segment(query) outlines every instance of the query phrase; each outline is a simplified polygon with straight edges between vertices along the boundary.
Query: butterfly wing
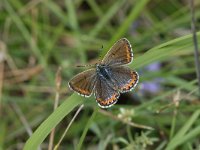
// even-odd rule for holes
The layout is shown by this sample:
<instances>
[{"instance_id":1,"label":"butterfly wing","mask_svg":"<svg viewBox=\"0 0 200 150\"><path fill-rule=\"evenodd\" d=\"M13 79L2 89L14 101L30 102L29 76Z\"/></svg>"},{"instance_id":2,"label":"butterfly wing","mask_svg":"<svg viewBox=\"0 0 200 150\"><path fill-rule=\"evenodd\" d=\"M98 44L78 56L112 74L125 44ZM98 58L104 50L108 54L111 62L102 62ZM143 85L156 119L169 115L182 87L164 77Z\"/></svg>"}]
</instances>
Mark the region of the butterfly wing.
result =
<instances>
[{"instance_id":1,"label":"butterfly wing","mask_svg":"<svg viewBox=\"0 0 200 150\"><path fill-rule=\"evenodd\" d=\"M90 69L88 70L87 70L78 74L73 78L69 81L69 84L68 82L70 88L75 91L79 94L83 96L89 97L90 95L91 97L92 91L93 91L96 80L96 74L95 69Z\"/></svg>"},{"instance_id":2,"label":"butterfly wing","mask_svg":"<svg viewBox=\"0 0 200 150\"><path fill-rule=\"evenodd\" d=\"M95 88L94 91L96 99L97 102L99 106L103 108L107 108L110 107L116 103L120 95L118 91L114 89L112 85L108 83L108 81L99 77L96 82Z\"/></svg>"},{"instance_id":3,"label":"butterfly wing","mask_svg":"<svg viewBox=\"0 0 200 150\"><path fill-rule=\"evenodd\" d=\"M105 56L102 61L103 64L112 65L121 65L131 63L133 59L133 54L131 46L129 42L126 38L123 38L121 39L114 44Z\"/></svg>"},{"instance_id":4,"label":"butterfly wing","mask_svg":"<svg viewBox=\"0 0 200 150\"><path fill-rule=\"evenodd\" d=\"M113 79L115 83L118 88L118 90L122 93L130 91L136 86L139 80L139 76L138 73L125 66L118 66L116 67L111 67L112 76L112 80Z\"/></svg>"}]
</instances>

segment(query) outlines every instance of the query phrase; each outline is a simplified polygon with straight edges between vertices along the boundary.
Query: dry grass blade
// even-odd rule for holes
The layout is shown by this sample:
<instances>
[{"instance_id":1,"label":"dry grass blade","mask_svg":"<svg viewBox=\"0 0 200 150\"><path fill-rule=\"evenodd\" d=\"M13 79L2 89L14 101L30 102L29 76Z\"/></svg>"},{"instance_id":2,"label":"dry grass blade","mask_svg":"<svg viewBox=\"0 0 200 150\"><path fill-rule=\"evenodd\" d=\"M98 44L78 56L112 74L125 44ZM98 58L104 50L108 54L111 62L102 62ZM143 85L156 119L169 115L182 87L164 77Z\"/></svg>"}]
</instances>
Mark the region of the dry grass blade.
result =
<instances>
[{"instance_id":1,"label":"dry grass blade","mask_svg":"<svg viewBox=\"0 0 200 150\"><path fill-rule=\"evenodd\" d=\"M61 76L61 67L59 67L56 74L55 84L56 86L56 93L54 105L54 110L58 107L59 99L60 87L62 79ZM49 143L48 150L52 150L53 148L54 139L55 133L55 128L53 128L50 135Z\"/></svg>"},{"instance_id":2,"label":"dry grass blade","mask_svg":"<svg viewBox=\"0 0 200 150\"><path fill-rule=\"evenodd\" d=\"M70 127L74 121L77 116L84 106L83 104L82 104L77 111L68 125L63 134L59 141L54 148L54 150L57 150L65 136Z\"/></svg>"},{"instance_id":3,"label":"dry grass blade","mask_svg":"<svg viewBox=\"0 0 200 150\"><path fill-rule=\"evenodd\" d=\"M1 117L2 107L2 90L3 86L4 74L4 63L5 55L4 50L5 52L5 47L4 43L0 41L0 115Z\"/></svg>"},{"instance_id":4,"label":"dry grass blade","mask_svg":"<svg viewBox=\"0 0 200 150\"><path fill-rule=\"evenodd\" d=\"M11 105L13 109L16 113L23 125L27 132L30 137L32 134L33 133L31 128L28 122L20 108L14 101ZM40 146L38 149L39 150L41 150Z\"/></svg>"},{"instance_id":5,"label":"dry grass blade","mask_svg":"<svg viewBox=\"0 0 200 150\"><path fill-rule=\"evenodd\" d=\"M10 72L6 72L5 75L5 83L8 84L14 84L26 81L27 80L28 80L34 76L38 74L42 71L43 68L39 65L31 68L22 69L18 70L13 70Z\"/></svg>"}]
</instances>

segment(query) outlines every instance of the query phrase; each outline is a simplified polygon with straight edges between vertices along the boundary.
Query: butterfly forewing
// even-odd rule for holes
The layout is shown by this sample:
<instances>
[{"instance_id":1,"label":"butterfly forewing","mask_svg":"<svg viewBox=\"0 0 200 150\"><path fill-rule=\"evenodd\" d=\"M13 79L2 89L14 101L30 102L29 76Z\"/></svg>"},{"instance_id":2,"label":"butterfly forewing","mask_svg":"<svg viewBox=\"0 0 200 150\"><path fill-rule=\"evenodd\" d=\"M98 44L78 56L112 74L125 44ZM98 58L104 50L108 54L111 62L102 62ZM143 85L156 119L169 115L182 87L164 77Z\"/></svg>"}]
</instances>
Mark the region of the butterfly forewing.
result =
<instances>
[{"instance_id":1,"label":"butterfly forewing","mask_svg":"<svg viewBox=\"0 0 200 150\"><path fill-rule=\"evenodd\" d=\"M73 78L69 81L69 87L75 91L79 94L83 96L90 96L92 93L94 86L96 82L96 74L95 69L91 69L87 70L83 72L78 74Z\"/></svg>"},{"instance_id":2,"label":"butterfly forewing","mask_svg":"<svg viewBox=\"0 0 200 150\"><path fill-rule=\"evenodd\" d=\"M112 74L112 77L115 83L118 87L118 90L122 93L130 91L137 85L139 78L139 76L137 72L133 71L127 67L125 66L118 66L114 67L110 67L112 68L110 69Z\"/></svg>"},{"instance_id":3,"label":"butterfly forewing","mask_svg":"<svg viewBox=\"0 0 200 150\"><path fill-rule=\"evenodd\" d=\"M103 79L99 77L96 82L96 83L94 91L96 99L97 102L100 107L105 108L109 107L116 103L118 98L119 98L119 92L113 88L113 86Z\"/></svg>"},{"instance_id":4,"label":"butterfly forewing","mask_svg":"<svg viewBox=\"0 0 200 150\"><path fill-rule=\"evenodd\" d=\"M126 64L131 63L133 58L133 54L131 46L129 42L126 38L123 38L121 39L114 44L105 56L102 61L102 64L111 65L122 65Z\"/></svg>"}]
</instances>

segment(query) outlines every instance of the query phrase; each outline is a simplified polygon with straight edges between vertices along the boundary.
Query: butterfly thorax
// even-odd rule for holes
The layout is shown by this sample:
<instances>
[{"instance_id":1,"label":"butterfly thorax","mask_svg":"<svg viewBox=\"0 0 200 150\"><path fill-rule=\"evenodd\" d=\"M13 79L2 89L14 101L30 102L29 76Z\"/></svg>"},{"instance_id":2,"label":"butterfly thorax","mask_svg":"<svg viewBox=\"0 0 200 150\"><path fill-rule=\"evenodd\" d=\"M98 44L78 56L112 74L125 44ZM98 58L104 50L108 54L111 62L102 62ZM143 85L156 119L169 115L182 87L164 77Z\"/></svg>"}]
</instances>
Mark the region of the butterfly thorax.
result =
<instances>
[{"instance_id":1,"label":"butterfly thorax","mask_svg":"<svg viewBox=\"0 0 200 150\"><path fill-rule=\"evenodd\" d=\"M96 70L98 75L103 78L107 80L111 80L111 76L110 67L106 65L104 65L100 64L96 66Z\"/></svg>"}]
</instances>

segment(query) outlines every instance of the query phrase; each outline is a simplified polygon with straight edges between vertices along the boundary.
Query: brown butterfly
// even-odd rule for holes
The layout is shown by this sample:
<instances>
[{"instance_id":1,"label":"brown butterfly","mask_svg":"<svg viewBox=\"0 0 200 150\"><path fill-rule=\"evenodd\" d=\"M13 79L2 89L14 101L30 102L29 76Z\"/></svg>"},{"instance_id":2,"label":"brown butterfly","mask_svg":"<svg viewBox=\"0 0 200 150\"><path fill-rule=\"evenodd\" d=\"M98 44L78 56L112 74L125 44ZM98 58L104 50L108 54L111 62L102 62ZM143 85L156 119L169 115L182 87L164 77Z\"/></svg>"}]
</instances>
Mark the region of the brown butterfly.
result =
<instances>
[{"instance_id":1,"label":"brown butterfly","mask_svg":"<svg viewBox=\"0 0 200 150\"><path fill-rule=\"evenodd\" d=\"M95 65L95 68L89 69L76 75L76 76L69 81L69 87L73 90L79 94L83 96L88 97L94 92L95 97L97 102L100 107L105 108L109 107L115 104L117 101L121 93L127 92L132 90L137 84L139 80L139 76L137 72L130 69L129 67L125 66L126 65L132 62L133 58L133 54L131 46L129 42L126 38L122 38L114 44L108 52L100 63Z\"/></svg>"}]
</instances>

